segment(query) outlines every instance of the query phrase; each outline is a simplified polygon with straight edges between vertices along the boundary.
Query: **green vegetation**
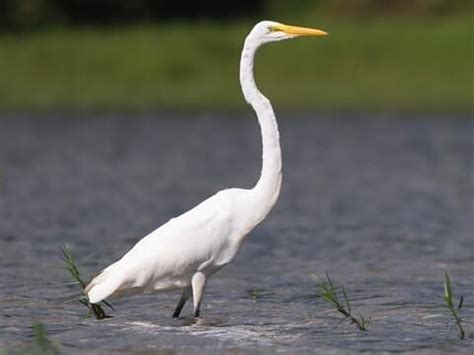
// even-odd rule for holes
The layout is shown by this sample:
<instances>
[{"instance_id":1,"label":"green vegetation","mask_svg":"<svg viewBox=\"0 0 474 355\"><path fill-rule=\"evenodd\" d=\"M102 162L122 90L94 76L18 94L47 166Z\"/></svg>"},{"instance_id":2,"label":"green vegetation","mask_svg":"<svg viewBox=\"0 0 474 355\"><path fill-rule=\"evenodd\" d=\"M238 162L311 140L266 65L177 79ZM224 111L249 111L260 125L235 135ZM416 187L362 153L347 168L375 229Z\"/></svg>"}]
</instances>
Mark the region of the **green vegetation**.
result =
<instances>
[{"instance_id":1,"label":"green vegetation","mask_svg":"<svg viewBox=\"0 0 474 355\"><path fill-rule=\"evenodd\" d=\"M454 295L449 275L446 271L445 275L444 290L444 298L446 305L455 321L455 323L458 328L460 333L459 336L462 341L465 336L465 332L462 326L462 320L459 313L463 305L463 301L464 299L462 295L460 298L457 306L454 306Z\"/></svg>"},{"instance_id":2,"label":"green vegetation","mask_svg":"<svg viewBox=\"0 0 474 355\"><path fill-rule=\"evenodd\" d=\"M34 348L30 352L36 354L53 355L57 355L61 353L57 345L52 342L48 337L44 325L40 323L38 323L33 326L35 344Z\"/></svg>"},{"instance_id":3,"label":"green vegetation","mask_svg":"<svg viewBox=\"0 0 474 355\"><path fill-rule=\"evenodd\" d=\"M87 285L83 280L79 271L72 255L67 245L61 249L62 255L62 259L65 264L67 270L75 281L74 283L80 285L83 291ZM103 308L100 304L91 304L86 296L83 293L77 301L87 307L89 311L88 315L94 315L96 319L101 320L101 319L110 318L105 312ZM107 306L113 310L112 305L106 301L102 301L103 304Z\"/></svg>"},{"instance_id":4,"label":"green vegetation","mask_svg":"<svg viewBox=\"0 0 474 355\"><path fill-rule=\"evenodd\" d=\"M256 303L259 298L260 298L259 289L251 289L253 290L248 290L248 293L250 297L251 298L253 303Z\"/></svg>"},{"instance_id":5,"label":"green vegetation","mask_svg":"<svg viewBox=\"0 0 474 355\"><path fill-rule=\"evenodd\" d=\"M194 109L233 109L245 107L238 83L239 58L242 42L252 23L245 22L229 24L206 22L179 23L103 29L91 28L45 30L31 33L15 34L0 34L0 110L28 110L101 109L119 110ZM279 108L317 109L422 110L469 110L473 108L472 26L470 16L455 15L446 17L389 17L372 19L313 18L297 24L323 28L331 34L325 38L300 39L267 46L262 50L257 61L256 72L260 87ZM295 22L282 17L282 21Z\"/></svg>"},{"instance_id":6,"label":"green vegetation","mask_svg":"<svg viewBox=\"0 0 474 355\"><path fill-rule=\"evenodd\" d=\"M345 287L341 285L341 291L334 285L328 273L326 273L326 280L322 280L315 275L312 275L321 291L321 297L331 305L341 314L353 324L361 331L366 331L370 323L370 319L359 315L359 318L355 317L352 313L350 302ZM338 295L341 292L344 298L344 303L341 302Z\"/></svg>"}]
</instances>

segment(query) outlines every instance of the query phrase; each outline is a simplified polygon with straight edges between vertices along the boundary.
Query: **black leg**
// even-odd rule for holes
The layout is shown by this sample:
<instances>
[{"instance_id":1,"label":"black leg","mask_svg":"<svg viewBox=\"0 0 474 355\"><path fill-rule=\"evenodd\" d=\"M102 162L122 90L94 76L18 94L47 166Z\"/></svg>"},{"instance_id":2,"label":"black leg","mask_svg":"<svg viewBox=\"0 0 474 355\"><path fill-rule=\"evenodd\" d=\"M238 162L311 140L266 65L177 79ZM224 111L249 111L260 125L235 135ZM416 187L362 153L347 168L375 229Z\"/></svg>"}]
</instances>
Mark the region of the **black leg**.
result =
<instances>
[{"instance_id":1,"label":"black leg","mask_svg":"<svg viewBox=\"0 0 474 355\"><path fill-rule=\"evenodd\" d=\"M182 293L182 295L178 304L174 312L172 317L174 318L178 318L186 302L190 296L191 292L191 290L189 289L184 289Z\"/></svg>"},{"instance_id":2,"label":"black leg","mask_svg":"<svg viewBox=\"0 0 474 355\"><path fill-rule=\"evenodd\" d=\"M181 298L173 314L173 318L178 318L181 312L184 305L185 305L186 301L185 299Z\"/></svg>"},{"instance_id":3,"label":"black leg","mask_svg":"<svg viewBox=\"0 0 474 355\"><path fill-rule=\"evenodd\" d=\"M194 312L194 316L195 318L199 318L200 316L200 305L199 305Z\"/></svg>"}]
</instances>

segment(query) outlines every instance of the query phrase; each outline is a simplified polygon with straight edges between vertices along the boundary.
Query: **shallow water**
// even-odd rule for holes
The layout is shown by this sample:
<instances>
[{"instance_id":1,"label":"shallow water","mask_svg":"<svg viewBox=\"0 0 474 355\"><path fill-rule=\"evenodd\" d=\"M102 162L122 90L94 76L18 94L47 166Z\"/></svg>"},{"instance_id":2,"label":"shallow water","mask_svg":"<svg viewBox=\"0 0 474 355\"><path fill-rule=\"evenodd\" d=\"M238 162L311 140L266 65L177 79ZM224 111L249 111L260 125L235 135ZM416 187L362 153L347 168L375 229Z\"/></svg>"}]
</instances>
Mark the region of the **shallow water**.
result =
<instances>
[{"instance_id":1,"label":"shallow water","mask_svg":"<svg viewBox=\"0 0 474 355\"><path fill-rule=\"evenodd\" d=\"M85 275L92 275L122 255L134 242L174 215L183 212L220 189L231 186L252 187L260 169L260 139L257 125L250 113L241 119L230 114L187 116L162 113L148 116L98 115L81 116L62 115L42 116L2 115L0 123L0 348L19 350L33 341L32 325L37 322L45 323L49 336L68 353L181 353L185 354L298 353L342 354L351 352L408 351L435 353L471 352L474 348L474 300L473 173L474 123L467 117L405 117L393 114L282 114L280 125L284 163L283 191L277 206L265 222L254 230L232 263L210 279L200 321L193 320L189 302L178 320L169 318L180 296L174 293L134 297L116 301L112 319L97 321L84 318L85 308L72 300L77 289L61 285L70 281L59 259L59 248L68 242ZM338 316L318 295L310 273L323 276L325 271L348 288L354 313L372 317L369 332L361 332ZM456 293L466 296L462 312L468 337L461 342L446 310L442 306L444 270L450 271Z\"/></svg>"}]
</instances>

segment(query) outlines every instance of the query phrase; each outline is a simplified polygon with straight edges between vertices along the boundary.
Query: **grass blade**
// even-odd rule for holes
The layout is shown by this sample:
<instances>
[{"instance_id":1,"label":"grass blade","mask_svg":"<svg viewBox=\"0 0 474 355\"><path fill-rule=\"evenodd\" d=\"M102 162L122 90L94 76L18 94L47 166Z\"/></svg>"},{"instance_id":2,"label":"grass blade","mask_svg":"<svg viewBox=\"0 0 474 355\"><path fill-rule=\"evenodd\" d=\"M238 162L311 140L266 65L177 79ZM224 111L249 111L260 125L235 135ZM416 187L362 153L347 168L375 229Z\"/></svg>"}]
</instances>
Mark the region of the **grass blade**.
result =
<instances>
[{"instance_id":1,"label":"grass blade","mask_svg":"<svg viewBox=\"0 0 474 355\"><path fill-rule=\"evenodd\" d=\"M350 301L349 300L345 287L342 287L342 290L343 294L346 304L348 312L349 313L351 313Z\"/></svg>"},{"instance_id":2,"label":"grass blade","mask_svg":"<svg viewBox=\"0 0 474 355\"><path fill-rule=\"evenodd\" d=\"M451 314L455 321L455 323L458 328L460 333L459 336L460 339L463 340L465 336L465 332L462 325L462 320L459 313L464 301L464 297L461 296L458 304L458 308L454 307L454 302L453 300L454 296L452 287L450 279L448 272L445 272L444 293L444 298L446 303L446 307L450 310Z\"/></svg>"},{"instance_id":3,"label":"grass blade","mask_svg":"<svg viewBox=\"0 0 474 355\"><path fill-rule=\"evenodd\" d=\"M342 294L345 302L345 304L341 303L338 296L338 290L326 271L326 279L325 281L314 275L313 276L320 289L321 297L329 303L334 306L335 309L346 318L353 324L355 324L358 329L362 331L366 331L370 322L370 319L367 319L361 316L357 318L353 316L348 295L346 290L344 286L341 287Z\"/></svg>"},{"instance_id":4,"label":"grass blade","mask_svg":"<svg viewBox=\"0 0 474 355\"><path fill-rule=\"evenodd\" d=\"M60 352L56 345L48 338L45 327L42 323L36 323L33 327L34 336L36 349L35 353L42 354L46 354L59 355Z\"/></svg>"},{"instance_id":5,"label":"grass blade","mask_svg":"<svg viewBox=\"0 0 474 355\"><path fill-rule=\"evenodd\" d=\"M61 258L65 264L66 269L70 274L77 284L81 286L82 290L84 290L86 286L86 282L82 278L81 274L69 249L66 244L61 250L62 254ZM82 304L87 307L89 311L88 315L94 315L97 320L108 318L112 317L106 314L103 308L100 304L91 304L88 299L86 295L82 293L78 300ZM101 303L113 310L115 310L113 306L108 302L104 300Z\"/></svg>"},{"instance_id":6,"label":"grass blade","mask_svg":"<svg viewBox=\"0 0 474 355\"><path fill-rule=\"evenodd\" d=\"M445 274L444 292L444 296L445 300L448 305L448 307L452 307L453 305L452 299L453 297L452 287L449 275L446 271Z\"/></svg>"}]
</instances>

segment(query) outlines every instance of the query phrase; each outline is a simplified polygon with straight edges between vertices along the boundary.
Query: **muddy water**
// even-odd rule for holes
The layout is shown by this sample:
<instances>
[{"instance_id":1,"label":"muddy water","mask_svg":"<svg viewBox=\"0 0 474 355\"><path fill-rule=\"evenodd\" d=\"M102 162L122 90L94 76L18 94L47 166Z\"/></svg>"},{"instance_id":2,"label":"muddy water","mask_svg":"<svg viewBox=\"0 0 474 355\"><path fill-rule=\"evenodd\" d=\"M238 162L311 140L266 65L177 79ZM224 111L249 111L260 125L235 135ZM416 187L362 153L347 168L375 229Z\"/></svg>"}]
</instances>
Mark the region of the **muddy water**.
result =
<instances>
[{"instance_id":1,"label":"muddy water","mask_svg":"<svg viewBox=\"0 0 474 355\"><path fill-rule=\"evenodd\" d=\"M473 352L474 341L468 334L474 332L473 123L468 117L406 117L393 114L286 114L282 114L280 125L284 158L284 183L279 203L267 220L253 232L232 264L210 279L200 321L193 320L189 303L180 320L169 318L180 296L173 293L134 297L115 302L114 318L103 321L85 319L83 306L70 301L78 289L62 285L70 280L59 261L59 248L68 242L85 275L91 275L119 257L138 239L173 216L179 214L220 189L231 186L252 187L260 169L260 139L257 125L251 115L205 114L191 116L166 114L134 116L114 115L56 115L48 116L2 115L0 125L0 349L20 350L32 342L34 322L44 323L51 339L67 353L150 353L181 354L302 353L341 354L363 351L412 351L428 353ZM325 270L347 287L354 312L372 318L369 331L362 333L341 319L318 295L310 273L324 275ZM456 293L465 295L464 318L468 338L460 343L448 313L442 306L443 272L450 271Z\"/></svg>"}]
</instances>

